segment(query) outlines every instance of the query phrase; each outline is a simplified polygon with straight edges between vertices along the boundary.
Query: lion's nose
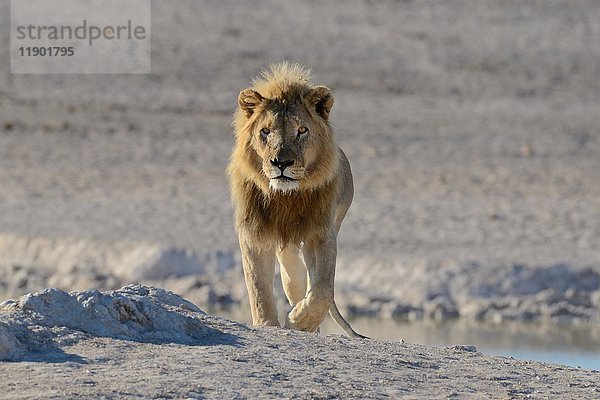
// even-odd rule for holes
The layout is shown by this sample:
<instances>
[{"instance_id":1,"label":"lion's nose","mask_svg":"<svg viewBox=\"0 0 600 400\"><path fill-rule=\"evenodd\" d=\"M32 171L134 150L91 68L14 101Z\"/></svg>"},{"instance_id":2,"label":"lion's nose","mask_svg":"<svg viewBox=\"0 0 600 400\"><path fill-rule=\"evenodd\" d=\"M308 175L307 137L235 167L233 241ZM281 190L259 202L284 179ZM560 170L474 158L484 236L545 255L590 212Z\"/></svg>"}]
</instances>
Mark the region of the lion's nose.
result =
<instances>
[{"instance_id":1,"label":"lion's nose","mask_svg":"<svg viewBox=\"0 0 600 400\"><path fill-rule=\"evenodd\" d=\"M288 159L290 160L281 160L277 158L274 159L270 161L273 165L278 167L281 170L282 174L286 167L293 165L294 164L294 160Z\"/></svg>"}]
</instances>

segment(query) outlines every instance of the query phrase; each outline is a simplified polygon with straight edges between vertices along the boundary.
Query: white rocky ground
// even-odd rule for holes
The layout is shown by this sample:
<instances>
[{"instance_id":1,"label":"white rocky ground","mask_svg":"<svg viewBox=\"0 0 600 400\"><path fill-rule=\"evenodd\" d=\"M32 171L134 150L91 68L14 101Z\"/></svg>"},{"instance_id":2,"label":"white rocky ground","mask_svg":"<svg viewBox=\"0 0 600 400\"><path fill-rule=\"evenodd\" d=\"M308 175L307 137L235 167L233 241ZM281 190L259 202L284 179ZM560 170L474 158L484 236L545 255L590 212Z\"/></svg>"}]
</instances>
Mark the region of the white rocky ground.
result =
<instances>
[{"instance_id":1,"label":"white rocky ground","mask_svg":"<svg viewBox=\"0 0 600 400\"><path fill-rule=\"evenodd\" d=\"M0 304L0 359L12 361L0 364L3 378L1 398L36 398L42 393L44 398L288 398L397 398L402 396L432 398L459 398L473 396L481 398L596 398L600 395L599 372L482 355L472 345L435 348L403 343L368 340L354 340L343 337L308 334L274 328L253 329L245 325L209 316L181 297L161 289L139 286L129 286L113 292L88 291L67 293L57 289L46 290Z\"/></svg>"},{"instance_id":2,"label":"white rocky ground","mask_svg":"<svg viewBox=\"0 0 600 400\"><path fill-rule=\"evenodd\" d=\"M0 65L0 282L0 299L52 286L68 289L113 288L135 281L166 287L211 310L246 302L224 172L232 142L230 118L239 91L267 63L291 58L313 66L319 81L332 87L337 100L331 118L354 169L356 195L339 240L338 298L346 313L406 319L461 317L488 320L600 321L600 181L596 175L600 167L600 70L600 7L593 1L506 2L474 5L470 2L434 3L353 0L320 4L317 11L307 2L284 5L266 0L250 8L244 3L153 1L153 74L138 76L83 75L45 76L8 74L8 62ZM8 26L8 1L0 3L2 26Z\"/></svg>"},{"instance_id":3,"label":"white rocky ground","mask_svg":"<svg viewBox=\"0 0 600 400\"><path fill-rule=\"evenodd\" d=\"M593 0L559 1L442 2L341 0L323 2L231 1L153 0L152 75L9 75L8 29L0 30L3 61L0 65L0 300L55 286L65 290L114 289L133 282L168 288L210 312L241 305L246 301L224 172L233 141L229 124L238 93L265 64L288 59L302 62L315 69L319 82L332 87L336 100L331 119L354 170L356 196L340 235L336 297L346 314L412 319L531 320L588 324L591 331L600 328L600 112L600 5ZM131 372L136 356L119 355L119 347L166 356L178 347L88 338L72 346L82 353L94 342L117 361L106 361L105 379L117 364ZM407 385L418 385L420 370L398 369ZM0 26L9 27L9 1L0 1ZM70 362L55 365L9 364L10 368L62 368ZM335 340L307 337L308 342L340 346ZM259 338L272 333L243 330ZM38 383L72 390L56 382ZM488 358L469 356L484 364ZM400 344L376 344L396 349Z\"/></svg>"}]
</instances>

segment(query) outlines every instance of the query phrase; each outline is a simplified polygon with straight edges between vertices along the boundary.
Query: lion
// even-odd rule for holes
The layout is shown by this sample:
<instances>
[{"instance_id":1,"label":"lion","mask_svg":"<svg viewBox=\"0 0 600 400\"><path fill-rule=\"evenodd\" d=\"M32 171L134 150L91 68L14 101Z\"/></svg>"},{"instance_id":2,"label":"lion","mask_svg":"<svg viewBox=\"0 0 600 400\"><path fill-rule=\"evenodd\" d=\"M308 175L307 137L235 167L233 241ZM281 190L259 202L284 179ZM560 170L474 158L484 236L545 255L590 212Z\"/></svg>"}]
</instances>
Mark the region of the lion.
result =
<instances>
[{"instance_id":1,"label":"lion","mask_svg":"<svg viewBox=\"0 0 600 400\"><path fill-rule=\"evenodd\" d=\"M272 66L252 82L252 87L240 92L233 122L235 144L227 170L232 201L235 211L235 225L241 251L243 268L254 326L280 326L273 292L275 261L279 261L281 279L286 297L292 308L286 316L284 327L309 332L317 332L328 311L340 327L351 337L361 337L341 315L334 301L334 283L337 249L337 234L353 198L353 179L349 163L343 151L337 147L334 132L328 120L334 101L330 88L312 85L310 70L300 65L286 62Z\"/></svg>"}]
</instances>

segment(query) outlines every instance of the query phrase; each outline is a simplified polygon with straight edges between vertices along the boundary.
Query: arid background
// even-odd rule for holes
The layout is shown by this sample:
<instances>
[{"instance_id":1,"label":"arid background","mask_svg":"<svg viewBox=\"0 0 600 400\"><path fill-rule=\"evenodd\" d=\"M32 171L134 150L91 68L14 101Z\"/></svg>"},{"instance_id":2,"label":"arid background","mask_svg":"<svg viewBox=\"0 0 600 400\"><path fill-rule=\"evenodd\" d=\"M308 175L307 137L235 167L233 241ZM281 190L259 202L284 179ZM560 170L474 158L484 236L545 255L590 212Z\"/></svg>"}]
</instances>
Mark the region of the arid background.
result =
<instances>
[{"instance_id":1,"label":"arid background","mask_svg":"<svg viewBox=\"0 0 600 400\"><path fill-rule=\"evenodd\" d=\"M284 60L298 61L314 69L317 82L333 88L335 100L331 121L353 168L356 194L340 234L336 295L343 312L349 316L415 321L458 319L483 322L533 321L554 326L583 326L600 343L600 4L594 1L465 1L437 2L373 0L279 2L275 1L176 1L152 2L152 74L142 75L10 75L8 56L0 58L0 301L51 286L67 290L114 289L133 282L171 289L207 311L245 316L247 303L224 170L233 144L231 117L238 95L267 64ZM0 2L0 42L5 50L9 40L9 1Z\"/></svg>"}]
</instances>

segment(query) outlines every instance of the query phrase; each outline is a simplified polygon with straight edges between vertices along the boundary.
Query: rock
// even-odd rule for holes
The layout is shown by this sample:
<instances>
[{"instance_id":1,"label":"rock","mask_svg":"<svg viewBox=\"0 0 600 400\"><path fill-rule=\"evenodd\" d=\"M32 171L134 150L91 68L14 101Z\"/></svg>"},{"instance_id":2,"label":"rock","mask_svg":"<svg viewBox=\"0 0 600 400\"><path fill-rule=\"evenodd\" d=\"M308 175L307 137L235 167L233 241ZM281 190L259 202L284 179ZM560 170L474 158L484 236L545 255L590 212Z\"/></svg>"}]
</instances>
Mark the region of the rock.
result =
<instances>
[{"instance_id":1,"label":"rock","mask_svg":"<svg viewBox=\"0 0 600 400\"><path fill-rule=\"evenodd\" d=\"M449 347L449 349L460 352L465 352L474 353L478 352L477 348L475 346L471 345L456 345Z\"/></svg>"},{"instance_id":2,"label":"rock","mask_svg":"<svg viewBox=\"0 0 600 400\"><path fill-rule=\"evenodd\" d=\"M26 351L23 345L15 336L11 331L8 325L0 322L0 361L5 361L17 359Z\"/></svg>"},{"instance_id":3,"label":"rock","mask_svg":"<svg viewBox=\"0 0 600 400\"><path fill-rule=\"evenodd\" d=\"M33 351L45 340L39 340L40 334L46 335L51 342L67 332L78 332L95 336L155 342L195 343L214 332L203 323L202 319L206 314L191 303L177 295L162 289L137 285L129 285L118 290L103 292L96 290L68 293L59 289L47 289L38 293L28 294L18 299L6 301L0 304L0 336L2 340L1 356L5 358L18 357L26 346Z\"/></svg>"}]
</instances>

